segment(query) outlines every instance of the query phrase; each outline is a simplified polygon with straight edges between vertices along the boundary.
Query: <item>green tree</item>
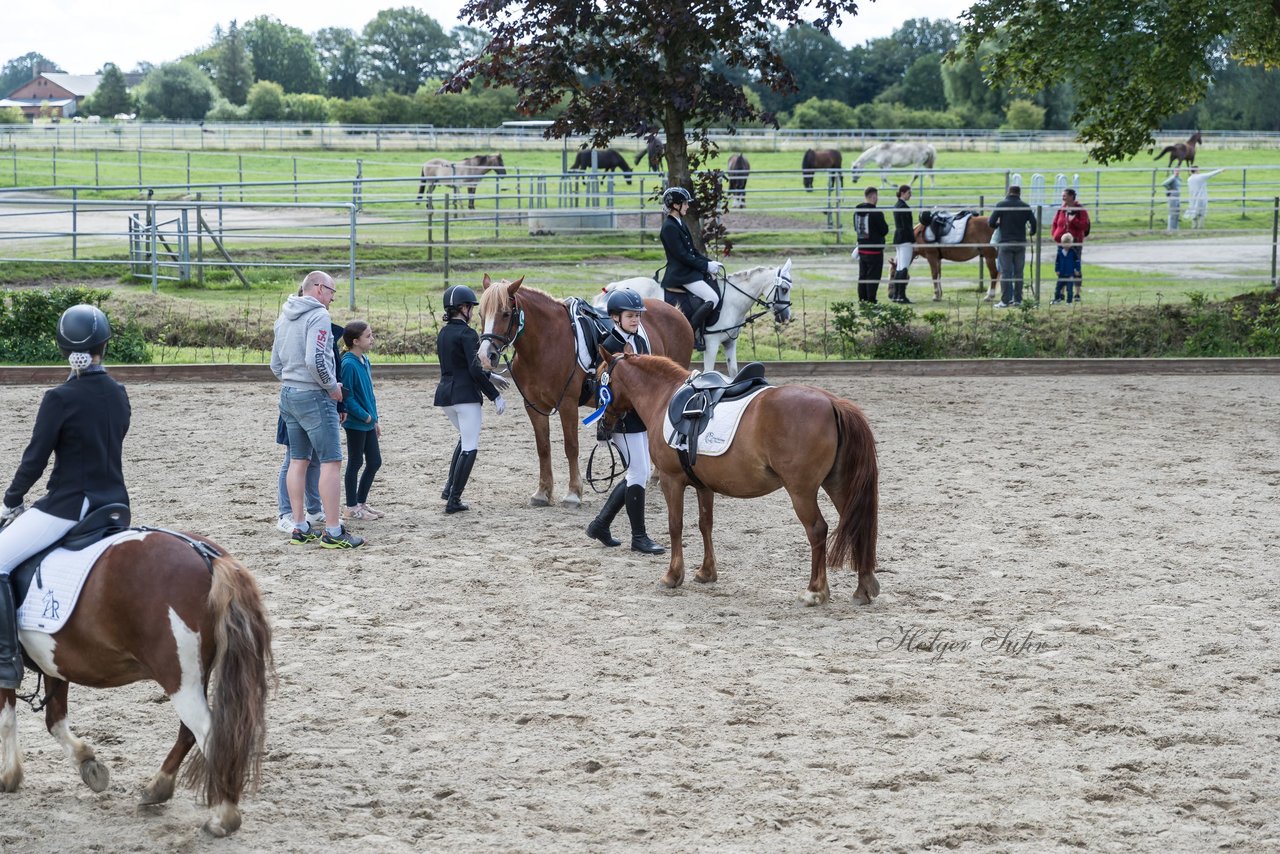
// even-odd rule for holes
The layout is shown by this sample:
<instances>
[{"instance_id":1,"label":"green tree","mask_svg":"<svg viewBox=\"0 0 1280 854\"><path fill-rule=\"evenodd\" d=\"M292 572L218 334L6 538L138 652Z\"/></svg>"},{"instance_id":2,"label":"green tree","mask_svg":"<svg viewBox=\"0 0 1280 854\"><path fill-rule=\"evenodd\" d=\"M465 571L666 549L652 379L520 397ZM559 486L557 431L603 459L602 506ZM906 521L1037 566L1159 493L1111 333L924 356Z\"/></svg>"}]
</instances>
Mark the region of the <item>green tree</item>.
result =
<instances>
[{"instance_id":1,"label":"green tree","mask_svg":"<svg viewBox=\"0 0 1280 854\"><path fill-rule=\"evenodd\" d=\"M58 64L37 52L29 52L21 56L8 60L0 69L0 98L5 97L14 90L29 82L41 73L48 72L62 72L63 70Z\"/></svg>"},{"instance_id":2,"label":"green tree","mask_svg":"<svg viewBox=\"0 0 1280 854\"><path fill-rule=\"evenodd\" d=\"M208 75L194 65L184 62L164 63L150 73L144 82L142 103L145 118L187 119L203 119L214 103L216 91Z\"/></svg>"},{"instance_id":3,"label":"green tree","mask_svg":"<svg viewBox=\"0 0 1280 854\"><path fill-rule=\"evenodd\" d=\"M777 90L794 89L795 79L770 39L775 21L789 26L807 20L823 32L856 12L855 0L780 0L766 5L748 0L723 0L714 4L692 4L682 0L653 0L647 4L611 3L585 5L575 0L470 0L461 12L463 19L489 29L494 36L482 55L465 63L446 84L448 91L461 92L477 79L487 85L512 85L519 94L518 108L524 115L564 105L546 132L549 138L588 133L591 145L604 146L616 137L664 131L669 184L693 189L691 170L715 154L708 130L758 120L761 114L747 98L743 86L727 77L723 68L745 69L756 76L762 87ZM695 241L701 243L700 223L691 223Z\"/></svg>"},{"instance_id":4,"label":"green tree","mask_svg":"<svg viewBox=\"0 0 1280 854\"><path fill-rule=\"evenodd\" d=\"M253 84L249 90L246 101L248 118L253 121L279 121L285 117L285 92L281 85L272 81L261 80Z\"/></svg>"},{"instance_id":5,"label":"green tree","mask_svg":"<svg viewBox=\"0 0 1280 854\"><path fill-rule=\"evenodd\" d=\"M1104 163L1132 156L1153 141L1152 132L1165 117L1186 109L1202 99L1228 55L1247 64L1280 65L1280 3L1275 0L1183 0L1177 3L1124 0L1078 0L1069 4L1016 0L976 0L964 18L960 54L974 60L989 42L994 45L983 67L989 81L1036 93L1048 83L1068 82L1077 97L1073 120L1094 159Z\"/></svg>"},{"instance_id":6,"label":"green tree","mask_svg":"<svg viewBox=\"0 0 1280 854\"><path fill-rule=\"evenodd\" d=\"M246 103L250 86L254 83L253 67L244 37L238 26L237 21L233 19L218 46L214 78L220 93L233 104L241 105Z\"/></svg>"},{"instance_id":7,"label":"green tree","mask_svg":"<svg viewBox=\"0 0 1280 854\"><path fill-rule=\"evenodd\" d=\"M297 93L285 95L285 118L291 121L319 123L327 122L329 118L329 104L328 99L321 95L310 93Z\"/></svg>"},{"instance_id":8,"label":"green tree","mask_svg":"<svg viewBox=\"0 0 1280 854\"><path fill-rule=\"evenodd\" d=\"M101 72L101 79L98 86L84 105L83 111L88 114L109 117L122 113L130 113L134 111L133 98L129 95L124 76L120 69L113 63L106 63Z\"/></svg>"},{"instance_id":9,"label":"green tree","mask_svg":"<svg viewBox=\"0 0 1280 854\"><path fill-rule=\"evenodd\" d=\"M982 66L990 49L984 49L975 57L960 56L943 63L942 72L945 96L949 109L966 116L970 127L996 127L1002 119L1009 94L1004 87L989 85L982 72Z\"/></svg>"},{"instance_id":10,"label":"green tree","mask_svg":"<svg viewBox=\"0 0 1280 854\"><path fill-rule=\"evenodd\" d=\"M1006 120L1003 128L1011 130L1043 130L1045 117L1045 109L1026 99L1013 99L1006 109Z\"/></svg>"},{"instance_id":11,"label":"green tree","mask_svg":"<svg viewBox=\"0 0 1280 854\"><path fill-rule=\"evenodd\" d=\"M14 107L4 107L0 109L0 124L21 124L26 122L26 118L20 108Z\"/></svg>"},{"instance_id":12,"label":"green tree","mask_svg":"<svg viewBox=\"0 0 1280 854\"><path fill-rule=\"evenodd\" d=\"M318 30L314 36L318 57L325 80L325 90L328 95L343 98L351 98L366 95L366 88L363 83L364 63L360 42L354 31L344 28L331 27Z\"/></svg>"},{"instance_id":13,"label":"green tree","mask_svg":"<svg viewBox=\"0 0 1280 854\"><path fill-rule=\"evenodd\" d=\"M762 102L772 111L790 110L803 100L844 100L849 90L847 50L829 34L803 23L789 28L774 40L782 60L795 78L795 89L790 91L776 91L768 89L760 93Z\"/></svg>"},{"instance_id":14,"label":"green tree","mask_svg":"<svg viewBox=\"0 0 1280 854\"><path fill-rule=\"evenodd\" d=\"M433 18L411 7L381 10L364 28L363 37L365 62L370 83L374 89L408 95L415 93L425 78L442 76L452 68L452 57L457 45Z\"/></svg>"},{"instance_id":15,"label":"green tree","mask_svg":"<svg viewBox=\"0 0 1280 854\"><path fill-rule=\"evenodd\" d=\"M854 127L854 109L840 100L811 98L795 106L787 126L791 128L816 129L833 129Z\"/></svg>"},{"instance_id":16,"label":"green tree","mask_svg":"<svg viewBox=\"0 0 1280 854\"><path fill-rule=\"evenodd\" d=\"M277 19L264 14L249 21L243 29L245 42L252 59L253 73L255 80L270 80L279 83L286 92L321 92L325 86L314 42L302 30L283 24Z\"/></svg>"}]
</instances>

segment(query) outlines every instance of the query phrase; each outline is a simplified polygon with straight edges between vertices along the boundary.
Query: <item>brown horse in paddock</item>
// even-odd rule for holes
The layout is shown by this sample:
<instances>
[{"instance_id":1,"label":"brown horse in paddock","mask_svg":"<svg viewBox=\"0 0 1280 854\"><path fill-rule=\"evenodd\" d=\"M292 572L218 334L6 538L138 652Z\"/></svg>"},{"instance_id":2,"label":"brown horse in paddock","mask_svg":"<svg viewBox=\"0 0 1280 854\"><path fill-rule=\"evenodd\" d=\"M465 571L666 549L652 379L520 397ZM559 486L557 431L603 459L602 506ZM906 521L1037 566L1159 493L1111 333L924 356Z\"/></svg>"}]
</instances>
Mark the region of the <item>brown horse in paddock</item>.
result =
<instances>
[{"instance_id":1,"label":"brown horse in paddock","mask_svg":"<svg viewBox=\"0 0 1280 854\"><path fill-rule=\"evenodd\" d=\"M655 136L650 136L647 140L645 149L640 152L635 162L638 167L647 156L649 165L650 171L658 171L665 156L665 144Z\"/></svg>"},{"instance_id":2,"label":"brown horse in paddock","mask_svg":"<svg viewBox=\"0 0 1280 854\"><path fill-rule=\"evenodd\" d=\"M92 791L104 792L109 782L108 769L96 760L93 748L74 734L66 722L69 682L96 688L118 687L145 679L155 680L167 694L180 721L176 743L139 797L142 805L162 804L172 796L179 767L194 745L200 750L184 775L214 810L204 829L219 838L236 831L242 822L238 802L246 787L257 787L266 721L266 700L272 668L271 631L256 580L242 564L202 537L186 537L149 529L132 529L134 534L110 545L93 566L74 610L62 628L51 634L22 629L20 639L30 665L44 675L46 725ZM16 791L23 777L16 731L16 691L0 689L0 793ZM28 597L37 595L34 581Z\"/></svg>"},{"instance_id":3,"label":"brown horse in paddock","mask_svg":"<svg viewBox=\"0 0 1280 854\"><path fill-rule=\"evenodd\" d=\"M573 164L569 167L569 171L589 171L593 169L592 158L595 154L595 169L602 172L619 170L624 173L626 184L632 184L632 170L628 164L626 157L615 149L606 149L584 149L577 152Z\"/></svg>"},{"instance_id":4,"label":"brown horse in paddock","mask_svg":"<svg viewBox=\"0 0 1280 854\"><path fill-rule=\"evenodd\" d=\"M423 166L421 172L421 181L417 196L420 202L427 193L427 205L431 206L431 195L437 183L451 183L457 188L466 187L469 196L468 203L469 209L475 209L475 193L482 176L491 171L499 175L506 175L506 169L500 152L469 157L457 162L438 158L427 161Z\"/></svg>"},{"instance_id":5,"label":"brown horse in paddock","mask_svg":"<svg viewBox=\"0 0 1280 854\"><path fill-rule=\"evenodd\" d=\"M1173 168L1175 160L1180 165L1184 164L1188 166L1194 165L1197 145L1203 142L1200 132L1196 131L1189 137L1187 141L1167 146L1158 153L1154 159L1159 160L1167 154L1169 155L1168 168Z\"/></svg>"},{"instance_id":6,"label":"brown horse in paddock","mask_svg":"<svg viewBox=\"0 0 1280 854\"><path fill-rule=\"evenodd\" d=\"M578 364L572 321L565 304L542 291L523 285L524 279L494 282L486 273L479 305L481 336L479 361L496 370L502 357L507 358L515 386L523 398L526 411L533 426L539 461L539 485L528 502L534 506L549 506L553 493L550 441L550 416L559 414L569 472L569 485L561 504L572 508L581 505L582 485L579 467L578 410L586 374ZM648 299L642 324L654 351L687 366L692 356L693 332L680 310L659 300Z\"/></svg>"},{"instance_id":7,"label":"brown horse in paddock","mask_svg":"<svg viewBox=\"0 0 1280 854\"><path fill-rule=\"evenodd\" d=\"M808 191L813 191L814 170L837 170L829 177L832 181L837 180L843 188L843 174L840 170L842 165L842 154L839 150L823 149L819 150L807 149L804 154L802 160L802 180L804 188Z\"/></svg>"},{"instance_id":8,"label":"brown horse in paddock","mask_svg":"<svg viewBox=\"0 0 1280 854\"><path fill-rule=\"evenodd\" d=\"M790 385L765 389L750 401L740 420L733 442L721 456L698 456L692 470L703 485L695 485L704 551L703 562L693 578L704 584L718 579L712 539L714 494L744 498L761 497L784 487L806 532L811 551L810 580L802 601L807 605L823 604L830 598L826 569L851 563L859 572L855 600L868 605L880 591L875 575L878 515L878 467L874 437L865 416L855 404L813 386ZM599 370L601 385L607 384L613 396L605 415L607 426L628 409L637 412L646 425L656 425L648 431L652 459L658 471L667 506L671 549L670 565L660 583L671 588L681 585L684 575L683 541L684 492L692 482L659 427L674 393L689 376L688 370L666 358L625 353L606 358ZM840 515L832 536L818 504L818 489L826 491Z\"/></svg>"},{"instance_id":9,"label":"brown horse in paddock","mask_svg":"<svg viewBox=\"0 0 1280 854\"><path fill-rule=\"evenodd\" d=\"M734 201L734 207L745 207L746 189L750 168L749 160L741 153L734 153L727 162L728 188L729 195Z\"/></svg>"},{"instance_id":10,"label":"brown horse in paddock","mask_svg":"<svg viewBox=\"0 0 1280 854\"><path fill-rule=\"evenodd\" d=\"M968 218L964 235L958 244L942 244L924 241L925 225L917 224L914 229L913 259L922 256L929 265L934 291L933 301L943 300L941 280L941 261L969 261L981 255L985 262L990 276L990 285L985 299L989 301L995 299L999 291L999 276L996 264L997 250L991 242L993 231L986 216L973 215ZM977 292L983 292L980 284Z\"/></svg>"}]
</instances>

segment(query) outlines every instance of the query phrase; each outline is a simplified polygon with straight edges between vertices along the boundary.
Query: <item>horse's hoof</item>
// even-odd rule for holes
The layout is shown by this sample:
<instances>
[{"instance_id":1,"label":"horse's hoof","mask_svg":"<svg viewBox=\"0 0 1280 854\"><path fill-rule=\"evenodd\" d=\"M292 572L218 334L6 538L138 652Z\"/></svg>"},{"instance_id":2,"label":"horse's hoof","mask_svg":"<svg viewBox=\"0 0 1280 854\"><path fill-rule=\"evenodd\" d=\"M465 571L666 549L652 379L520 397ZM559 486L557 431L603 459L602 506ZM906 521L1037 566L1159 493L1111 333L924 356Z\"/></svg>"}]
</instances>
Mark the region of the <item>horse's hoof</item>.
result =
<instances>
[{"instance_id":1,"label":"horse's hoof","mask_svg":"<svg viewBox=\"0 0 1280 854\"><path fill-rule=\"evenodd\" d=\"M694 576L694 580L700 583L712 583L717 581L718 576L715 571L705 572L700 569Z\"/></svg>"},{"instance_id":2,"label":"horse's hoof","mask_svg":"<svg viewBox=\"0 0 1280 854\"><path fill-rule=\"evenodd\" d=\"M561 504L562 507L572 509L576 509L581 506L582 500L580 495L569 493L562 499Z\"/></svg>"},{"instance_id":3,"label":"horse's hoof","mask_svg":"<svg viewBox=\"0 0 1280 854\"><path fill-rule=\"evenodd\" d=\"M0 777L0 793L5 794L17 792L23 780L23 774L20 768L14 773L7 777Z\"/></svg>"},{"instance_id":4,"label":"horse's hoof","mask_svg":"<svg viewBox=\"0 0 1280 854\"><path fill-rule=\"evenodd\" d=\"M242 821L239 809L232 804L224 803L214 808L216 813L204 824L203 829L212 836L219 838L223 838L235 832L240 828Z\"/></svg>"},{"instance_id":5,"label":"horse's hoof","mask_svg":"<svg viewBox=\"0 0 1280 854\"><path fill-rule=\"evenodd\" d=\"M150 806L164 803L171 799L175 785L175 779L173 775L157 773L150 783L141 791L139 798L139 805Z\"/></svg>"},{"instance_id":6,"label":"horse's hoof","mask_svg":"<svg viewBox=\"0 0 1280 854\"><path fill-rule=\"evenodd\" d=\"M823 590L821 591L806 591L801 600L805 606L810 607L825 604L829 599L829 590Z\"/></svg>"},{"instance_id":7,"label":"horse's hoof","mask_svg":"<svg viewBox=\"0 0 1280 854\"><path fill-rule=\"evenodd\" d=\"M674 589L680 586L683 580L683 576L672 576L669 574L663 576L660 580L661 585L669 589Z\"/></svg>"},{"instance_id":8,"label":"horse's hoof","mask_svg":"<svg viewBox=\"0 0 1280 854\"><path fill-rule=\"evenodd\" d=\"M94 792L99 793L105 790L109 784L109 773L107 768L94 759L88 759L80 764L80 775L85 784Z\"/></svg>"},{"instance_id":9,"label":"horse's hoof","mask_svg":"<svg viewBox=\"0 0 1280 854\"><path fill-rule=\"evenodd\" d=\"M550 500L544 495L536 494L529 499L529 506L536 507L546 507L550 506Z\"/></svg>"}]
</instances>

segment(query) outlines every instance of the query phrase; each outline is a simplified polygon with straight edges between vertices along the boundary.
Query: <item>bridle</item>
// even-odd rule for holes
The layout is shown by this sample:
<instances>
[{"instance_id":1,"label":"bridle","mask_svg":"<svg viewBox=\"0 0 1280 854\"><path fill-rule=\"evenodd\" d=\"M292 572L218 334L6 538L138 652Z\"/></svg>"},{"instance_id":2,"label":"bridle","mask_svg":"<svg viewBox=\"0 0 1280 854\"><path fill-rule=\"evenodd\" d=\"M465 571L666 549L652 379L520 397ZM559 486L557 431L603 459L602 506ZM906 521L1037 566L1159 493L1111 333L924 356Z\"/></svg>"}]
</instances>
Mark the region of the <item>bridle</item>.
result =
<instances>
[{"instance_id":1,"label":"bridle","mask_svg":"<svg viewBox=\"0 0 1280 854\"><path fill-rule=\"evenodd\" d=\"M753 295L748 293L730 279L726 273L721 276L726 285L749 299L754 306L758 306L760 310L750 314L735 326L712 329L707 329L708 333L731 333L728 337L735 338L740 330L757 319L772 312L776 322L781 323L784 316L791 308L790 290L792 285L792 278L781 267L777 270L773 285L760 295ZM781 287L785 281L786 288Z\"/></svg>"},{"instance_id":2,"label":"bridle","mask_svg":"<svg viewBox=\"0 0 1280 854\"><path fill-rule=\"evenodd\" d=\"M509 320L504 334L484 333L479 337L482 342L499 343L494 349L497 357L505 362L512 380L523 401L526 408L548 418L559 412L561 403L578 368L572 357L570 371L561 390L550 410L545 412L529 400L512 369L512 360L508 353L508 349L513 349L516 342L525 331L525 312L518 306L515 294L508 294Z\"/></svg>"},{"instance_id":3,"label":"bridle","mask_svg":"<svg viewBox=\"0 0 1280 854\"><path fill-rule=\"evenodd\" d=\"M615 479L626 472L626 463L617 452L612 442L607 441L607 436L612 432L612 428L606 428L603 419L605 412L612 400L612 394L610 388L610 375L616 364L628 354L621 352L610 355L605 371L600 376L597 392L599 407L582 421L585 426L599 419L598 434L599 440L589 456L585 480L597 494L610 490ZM602 443L608 448L610 464L608 477L594 477L594 458ZM604 482L604 488L597 488L597 482ZM619 460L625 464L618 468Z\"/></svg>"}]
</instances>

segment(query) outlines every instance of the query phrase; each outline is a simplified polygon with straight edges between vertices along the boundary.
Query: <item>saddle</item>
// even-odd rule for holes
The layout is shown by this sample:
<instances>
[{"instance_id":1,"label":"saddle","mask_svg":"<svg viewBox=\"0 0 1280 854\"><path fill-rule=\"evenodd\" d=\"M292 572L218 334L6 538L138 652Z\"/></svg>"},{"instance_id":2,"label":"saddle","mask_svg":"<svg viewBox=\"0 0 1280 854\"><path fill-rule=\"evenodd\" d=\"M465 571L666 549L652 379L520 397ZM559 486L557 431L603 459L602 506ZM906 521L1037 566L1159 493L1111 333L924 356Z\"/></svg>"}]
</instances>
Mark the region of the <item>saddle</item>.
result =
<instances>
[{"instance_id":1,"label":"saddle","mask_svg":"<svg viewBox=\"0 0 1280 854\"><path fill-rule=\"evenodd\" d=\"M44 588L39 576L39 567L48 554L57 549L80 551L112 535L128 529L130 524L130 508L124 504L109 504L95 510L80 521L59 540L24 561L11 573L10 580L14 590L15 607L21 606L34 579L38 588Z\"/></svg>"},{"instance_id":2,"label":"saddle","mask_svg":"<svg viewBox=\"0 0 1280 854\"><path fill-rule=\"evenodd\" d=\"M676 286L669 288L663 288L664 302L679 309L686 319L692 322L692 317L695 310L704 301L681 286ZM704 323L704 328L710 329L719 320L721 310L724 304L723 291L718 282L710 282L711 286L719 298L716 306L707 317Z\"/></svg>"},{"instance_id":3,"label":"saddle","mask_svg":"<svg viewBox=\"0 0 1280 854\"><path fill-rule=\"evenodd\" d=\"M943 242L943 237L951 231L955 222L976 214L975 210L961 210L956 212L938 211L931 212L931 218L925 229L933 234L933 242Z\"/></svg>"},{"instance_id":4,"label":"saddle","mask_svg":"<svg viewBox=\"0 0 1280 854\"><path fill-rule=\"evenodd\" d=\"M607 313L597 309L589 302L576 297L570 297L563 301L572 324L576 326L578 335L582 338L590 364L580 365L587 374L578 403L579 406L587 406L595 396L596 388L593 372L598 363L598 347L610 334L614 327L614 323Z\"/></svg>"},{"instance_id":5,"label":"saddle","mask_svg":"<svg viewBox=\"0 0 1280 854\"><path fill-rule=\"evenodd\" d=\"M691 469L696 462L698 438L710 424L716 405L722 401L736 400L767 384L764 364L754 362L746 365L731 379L718 372L695 372L676 392L668 406L668 418L673 427L673 433L669 440L673 445L679 445L678 454L683 469L692 482L699 487L705 486Z\"/></svg>"}]
</instances>

